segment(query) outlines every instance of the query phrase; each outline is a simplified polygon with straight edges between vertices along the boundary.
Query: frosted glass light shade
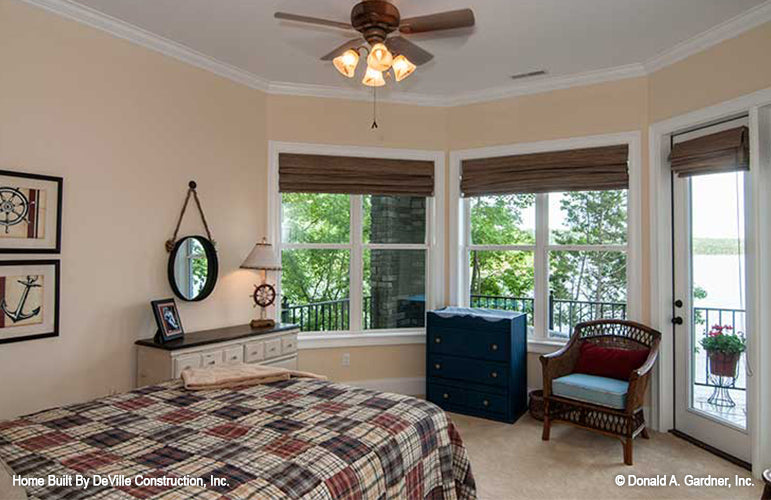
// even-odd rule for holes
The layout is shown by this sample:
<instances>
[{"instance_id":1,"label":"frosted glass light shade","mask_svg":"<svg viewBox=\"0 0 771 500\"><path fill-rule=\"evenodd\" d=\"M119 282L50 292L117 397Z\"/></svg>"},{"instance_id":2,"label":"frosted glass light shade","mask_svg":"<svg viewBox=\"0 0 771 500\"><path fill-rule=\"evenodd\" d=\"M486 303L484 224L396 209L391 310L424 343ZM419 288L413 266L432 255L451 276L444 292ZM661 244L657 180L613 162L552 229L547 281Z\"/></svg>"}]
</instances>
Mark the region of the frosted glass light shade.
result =
<instances>
[{"instance_id":1,"label":"frosted glass light shade","mask_svg":"<svg viewBox=\"0 0 771 500\"><path fill-rule=\"evenodd\" d=\"M249 269L271 271L276 271L281 270L281 264L277 258L272 246L263 238L262 242L256 244L250 253L240 266L243 269Z\"/></svg>"},{"instance_id":2,"label":"frosted glass light shade","mask_svg":"<svg viewBox=\"0 0 771 500\"><path fill-rule=\"evenodd\" d=\"M349 78L353 78L359 61L359 56L358 52L352 49L347 50L341 55L333 59L333 65L340 73Z\"/></svg>"},{"instance_id":3,"label":"frosted glass light shade","mask_svg":"<svg viewBox=\"0 0 771 500\"><path fill-rule=\"evenodd\" d=\"M376 70L371 67L368 67L365 75L362 81L364 85L372 87L380 87L385 85L385 81L383 77L382 72Z\"/></svg>"},{"instance_id":4,"label":"frosted glass light shade","mask_svg":"<svg viewBox=\"0 0 771 500\"><path fill-rule=\"evenodd\" d=\"M371 47L370 53L367 59L368 66L377 71L385 71L389 69L393 62L393 57L386 47L383 43L377 43Z\"/></svg>"},{"instance_id":5,"label":"frosted glass light shade","mask_svg":"<svg viewBox=\"0 0 771 500\"><path fill-rule=\"evenodd\" d=\"M393 64L393 69L396 81L399 82L411 75L415 71L416 67L413 63L408 60L404 55L399 55L394 59Z\"/></svg>"}]
</instances>

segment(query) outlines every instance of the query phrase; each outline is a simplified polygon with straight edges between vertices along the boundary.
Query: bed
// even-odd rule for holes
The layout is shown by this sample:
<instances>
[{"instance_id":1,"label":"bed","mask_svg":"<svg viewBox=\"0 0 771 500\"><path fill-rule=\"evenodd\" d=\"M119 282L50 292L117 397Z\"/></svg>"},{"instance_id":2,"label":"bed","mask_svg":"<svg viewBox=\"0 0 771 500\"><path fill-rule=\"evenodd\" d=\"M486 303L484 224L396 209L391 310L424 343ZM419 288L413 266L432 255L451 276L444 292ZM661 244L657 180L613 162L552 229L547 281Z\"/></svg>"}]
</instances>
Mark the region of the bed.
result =
<instances>
[{"instance_id":1,"label":"bed","mask_svg":"<svg viewBox=\"0 0 771 500\"><path fill-rule=\"evenodd\" d=\"M420 399L347 386L326 381L300 378L265 385L201 392L186 391L178 380L80 404L48 410L0 424L0 457L17 474L28 478L60 476L112 479L113 483L83 486L62 484L25 485L30 498L220 499L263 498L353 499L408 498L475 499L475 485L466 450L454 425L440 408Z\"/></svg>"}]
</instances>

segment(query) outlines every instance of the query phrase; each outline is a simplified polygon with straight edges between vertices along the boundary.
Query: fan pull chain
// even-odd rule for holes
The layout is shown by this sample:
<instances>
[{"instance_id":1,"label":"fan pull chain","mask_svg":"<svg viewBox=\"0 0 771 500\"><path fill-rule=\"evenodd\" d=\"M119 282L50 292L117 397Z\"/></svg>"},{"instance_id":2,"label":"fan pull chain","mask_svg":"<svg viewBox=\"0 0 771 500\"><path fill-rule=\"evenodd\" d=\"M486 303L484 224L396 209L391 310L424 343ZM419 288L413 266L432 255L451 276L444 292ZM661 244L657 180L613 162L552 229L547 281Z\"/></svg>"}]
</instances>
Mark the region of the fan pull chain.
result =
<instances>
[{"instance_id":1,"label":"fan pull chain","mask_svg":"<svg viewBox=\"0 0 771 500\"><path fill-rule=\"evenodd\" d=\"M376 103L377 93L377 87L373 87L373 122L371 126L371 129L376 129L378 128L377 119L377 107Z\"/></svg>"}]
</instances>

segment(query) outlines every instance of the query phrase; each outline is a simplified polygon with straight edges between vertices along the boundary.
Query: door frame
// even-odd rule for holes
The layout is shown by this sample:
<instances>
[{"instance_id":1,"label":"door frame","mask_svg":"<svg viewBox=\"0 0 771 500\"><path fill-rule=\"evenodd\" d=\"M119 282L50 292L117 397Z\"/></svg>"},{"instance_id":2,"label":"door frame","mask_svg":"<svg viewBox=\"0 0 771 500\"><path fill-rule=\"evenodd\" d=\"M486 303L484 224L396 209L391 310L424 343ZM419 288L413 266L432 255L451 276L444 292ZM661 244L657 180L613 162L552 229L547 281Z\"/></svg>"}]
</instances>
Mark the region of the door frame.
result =
<instances>
[{"instance_id":1,"label":"door frame","mask_svg":"<svg viewBox=\"0 0 771 500\"><path fill-rule=\"evenodd\" d=\"M749 410L748 429L750 435L753 475L759 478L765 468L771 467L771 428L758 426L758 416L771 413L771 364L759 364L758 359L771 359L771 338L757 334L771 331L771 312L760 305L771 303L771 229L758 223L760 215L771 213L771 202L768 195L771 191L771 87L742 97L652 124L649 128L650 264L651 325L663 333L658 364L651 379L652 403L651 422L654 428L661 431L668 431L674 424L674 348L672 323L673 283L673 264L671 228L672 214L671 178L668 157L670 150L670 137L675 133L744 114L749 115L750 133L750 197L746 200L749 216L746 222L747 232L752 238L747 240L746 287L751 294L747 302L747 320L750 332L747 361L754 373L753 389L747 393Z\"/></svg>"}]
</instances>

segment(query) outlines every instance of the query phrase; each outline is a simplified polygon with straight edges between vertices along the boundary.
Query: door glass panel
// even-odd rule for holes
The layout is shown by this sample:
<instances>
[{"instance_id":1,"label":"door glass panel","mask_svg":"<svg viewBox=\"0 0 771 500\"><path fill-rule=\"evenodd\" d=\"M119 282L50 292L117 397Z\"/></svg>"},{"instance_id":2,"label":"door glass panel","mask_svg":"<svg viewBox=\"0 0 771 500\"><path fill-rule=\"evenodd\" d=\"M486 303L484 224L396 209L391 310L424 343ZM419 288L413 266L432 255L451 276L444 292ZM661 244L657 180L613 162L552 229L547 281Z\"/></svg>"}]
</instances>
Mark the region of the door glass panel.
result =
<instances>
[{"instance_id":1,"label":"door glass panel","mask_svg":"<svg viewBox=\"0 0 771 500\"><path fill-rule=\"evenodd\" d=\"M690 382L691 386L690 404L692 408L742 428L747 426L746 381L744 342L746 332L745 307L744 172L732 172L691 177L690 183L690 207L691 301L692 305Z\"/></svg>"}]
</instances>

